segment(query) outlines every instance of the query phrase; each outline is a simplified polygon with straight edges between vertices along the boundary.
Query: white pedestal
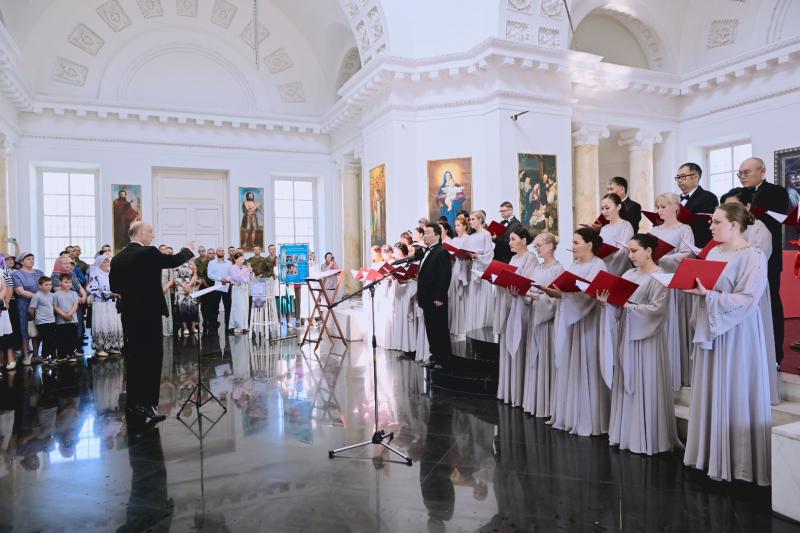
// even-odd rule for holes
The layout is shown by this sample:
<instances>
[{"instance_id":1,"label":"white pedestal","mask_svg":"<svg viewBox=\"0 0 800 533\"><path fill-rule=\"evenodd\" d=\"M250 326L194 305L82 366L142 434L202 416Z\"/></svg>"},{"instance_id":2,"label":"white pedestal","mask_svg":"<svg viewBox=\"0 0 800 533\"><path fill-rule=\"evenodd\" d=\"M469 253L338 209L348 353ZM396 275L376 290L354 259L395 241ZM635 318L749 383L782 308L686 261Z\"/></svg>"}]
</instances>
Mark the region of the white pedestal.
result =
<instances>
[{"instance_id":1,"label":"white pedestal","mask_svg":"<svg viewBox=\"0 0 800 533\"><path fill-rule=\"evenodd\" d=\"M777 513L793 520L800 521L800 507L798 503L800 499L800 422L795 422L772 428L772 460L772 510Z\"/></svg>"},{"instance_id":2,"label":"white pedestal","mask_svg":"<svg viewBox=\"0 0 800 533\"><path fill-rule=\"evenodd\" d=\"M344 309L340 310L336 309L336 315L343 330L346 340L351 341L362 341L367 339L367 324L363 323L363 313L361 309Z\"/></svg>"}]
</instances>

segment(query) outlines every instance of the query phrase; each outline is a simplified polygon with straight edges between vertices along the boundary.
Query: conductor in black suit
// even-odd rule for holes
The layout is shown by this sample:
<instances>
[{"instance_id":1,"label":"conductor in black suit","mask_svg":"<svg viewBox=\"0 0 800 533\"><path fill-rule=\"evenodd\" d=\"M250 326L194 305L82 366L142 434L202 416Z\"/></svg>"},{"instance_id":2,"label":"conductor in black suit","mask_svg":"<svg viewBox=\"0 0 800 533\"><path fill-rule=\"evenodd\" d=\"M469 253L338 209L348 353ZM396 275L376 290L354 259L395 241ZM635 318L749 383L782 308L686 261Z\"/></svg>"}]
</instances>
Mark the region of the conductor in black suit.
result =
<instances>
[{"instance_id":1,"label":"conductor in black suit","mask_svg":"<svg viewBox=\"0 0 800 533\"><path fill-rule=\"evenodd\" d=\"M423 311L423 317L431 355L427 366L447 366L451 355L451 349L448 316L448 292L452 271L452 265L448 251L441 244L441 227L437 224L428 223L425 228L423 237L425 245L429 248L422 258L417 280L417 296L418 304Z\"/></svg>"},{"instance_id":2,"label":"conductor in black suit","mask_svg":"<svg viewBox=\"0 0 800 533\"><path fill-rule=\"evenodd\" d=\"M190 243L176 255L167 255L150 245L153 239L153 226L143 220L131 224L129 231L130 243L111 260L110 283L112 292L121 295L120 307L124 338L125 355L127 366L127 412L129 420L157 422L164 419L157 411L163 354L162 316L167 316L168 312L161 285L161 269L175 268L193 258L194 243Z\"/></svg>"},{"instance_id":3,"label":"conductor in black suit","mask_svg":"<svg viewBox=\"0 0 800 533\"><path fill-rule=\"evenodd\" d=\"M719 203L718 198L712 193L703 189L699 184L702 174L702 168L695 163L687 162L680 167L675 178L677 185L681 192L680 203L693 213L713 213ZM695 246L702 248L711 241L710 221L699 219L693 221L689 224L693 233Z\"/></svg>"},{"instance_id":4,"label":"conductor in black suit","mask_svg":"<svg viewBox=\"0 0 800 533\"><path fill-rule=\"evenodd\" d=\"M607 186L607 192L616 194L622 199L622 203L625 207L625 214L622 218L627 221L633 226L634 234L638 233L642 215L642 208L640 204L631 199L628 195L628 183L626 179L622 177L616 176L609 180Z\"/></svg>"},{"instance_id":5,"label":"conductor in black suit","mask_svg":"<svg viewBox=\"0 0 800 533\"><path fill-rule=\"evenodd\" d=\"M780 293L780 287L783 251L782 224L765 213L756 217L767 226L772 235L772 252L768 260L768 280L771 302L774 335L776 347L776 359L779 364L783 357L784 325L784 313ZM785 215L790 205L788 192L784 187L766 181L766 165L762 159L755 157L751 157L742 162L737 174L743 187L752 191L753 195L752 205Z\"/></svg>"},{"instance_id":6,"label":"conductor in black suit","mask_svg":"<svg viewBox=\"0 0 800 533\"><path fill-rule=\"evenodd\" d=\"M505 231L502 237L498 238L492 237L495 243L494 254L494 259L508 264L513 255L510 248L509 243L510 236L514 229L521 228L523 224L513 215L513 207L510 202L506 201L501 204L499 212L501 216L501 222L505 227Z\"/></svg>"}]
</instances>

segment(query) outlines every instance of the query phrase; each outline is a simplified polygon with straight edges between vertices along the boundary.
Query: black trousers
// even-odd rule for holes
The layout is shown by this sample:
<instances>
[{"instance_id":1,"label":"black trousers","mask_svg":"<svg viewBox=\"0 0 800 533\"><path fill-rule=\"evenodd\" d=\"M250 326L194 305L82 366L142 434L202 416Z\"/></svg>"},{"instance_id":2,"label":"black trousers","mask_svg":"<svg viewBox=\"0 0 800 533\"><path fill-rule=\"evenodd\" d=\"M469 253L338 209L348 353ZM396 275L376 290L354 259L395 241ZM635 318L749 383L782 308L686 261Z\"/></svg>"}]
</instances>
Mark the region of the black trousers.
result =
<instances>
[{"instance_id":1,"label":"black trousers","mask_svg":"<svg viewBox=\"0 0 800 533\"><path fill-rule=\"evenodd\" d=\"M153 407L158 405L161 373L163 357L163 343L162 316L157 313L145 316L127 316L123 313L123 326L125 333L125 340L124 349L127 371L127 406Z\"/></svg>"},{"instance_id":2,"label":"black trousers","mask_svg":"<svg viewBox=\"0 0 800 533\"><path fill-rule=\"evenodd\" d=\"M209 296L211 296L211 301L209 310L211 315L208 321L212 324L217 324L220 300L224 306L224 310L225 330L229 329L231 306L231 289L229 288L228 292L212 291Z\"/></svg>"},{"instance_id":3,"label":"black trousers","mask_svg":"<svg viewBox=\"0 0 800 533\"><path fill-rule=\"evenodd\" d=\"M66 323L64 324L57 324L55 327L56 349L59 357L71 356L79 346L78 327L78 323Z\"/></svg>"},{"instance_id":4,"label":"black trousers","mask_svg":"<svg viewBox=\"0 0 800 533\"><path fill-rule=\"evenodd\" d=\"M36 325L42 346L41 351L41 355L45 357L56 355L56 323L48 323L46 324L40 324Z\"/></svg>"},{"instance_id":5,"label":"black trousers","mask_svg":"<svg viewBox=\"0 0 800 533\"><path fill-rule=\"evenodd\" d=\"M214 299L213 294L206 294L201 296L199 301L203 320L203 327L204 331L210 330L212 326L216 323L216 319L212 310ZM219 303L217 300L217 313Z\"/></svg>"},{"instance_id":6,"label":"black trousers","mask_svg":"<svg viewBox=\"0 0 800 533\"><path fill-rule=\"evenodd\" d=\"M448 306L446 301L445 304L437 308L434 304L422 306L424 322L426 329L426 334L429 342L431 355L430 360L440 364L444 364L448 362L451 355L451 349L448 315Z\"/></svg>"},{"instance_id":7,"label":"black trousers","mask_svg":"<svg viewBox=\"0 0 800 533\"><path fill-rule=\"evenodd\" d=\"M782 302L780 296L780 290L781 272L775 268L770 268L768 271L768 280L771 302L771 306L777 363L780 363L783 357L784 331L784 312Z\"/></svg>"}]
</instances>

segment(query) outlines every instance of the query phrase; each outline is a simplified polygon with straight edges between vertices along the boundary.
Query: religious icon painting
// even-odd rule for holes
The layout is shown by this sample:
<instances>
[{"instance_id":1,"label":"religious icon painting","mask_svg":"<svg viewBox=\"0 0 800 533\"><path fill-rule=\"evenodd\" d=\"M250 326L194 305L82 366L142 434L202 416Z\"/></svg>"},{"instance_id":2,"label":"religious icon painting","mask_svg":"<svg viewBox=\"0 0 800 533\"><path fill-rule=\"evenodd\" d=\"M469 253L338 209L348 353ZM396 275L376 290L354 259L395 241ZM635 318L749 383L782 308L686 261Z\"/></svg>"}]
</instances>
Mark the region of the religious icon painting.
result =
<instances>
[{"instance_id":1,"label":"religious icon painting","mask_svg":"<svg viewBox=\"0 0 800 533\"><path fill-rule=\"evenodd\" d=\"M112 216L113 238L113 247L114 253L121 251L130 241L128 233L131 224L135 221L142 219L142 185L120 184L111 184L112 200Z\"/></svg>"},{"instance_id":2,"label":"religious icon painting","mask_svg":"<svg viewBox=\"0 0 800 533\"><path fill-rule=\"evenodd\" d=\"M774 183L785 187L789 195L790 202L789 211L793 210L800 202L800 147L791 148L775 151L774 158ZM800 239L800 232L797 226L785 226L784 241L783 249L788 250L795 250L797 247L788 242Z\"/></svg>"},{"instance_id":3,"label":"religious icon painting","mask_svg":"<svg viewBox=\"0 0 800 533\"><path fill-rule=\"evenodd\" d=\"M264 189L255 187L239 187L239 203L241 219L240 226L240 247L246 251L252 251L254 246L264 247Z\"/></svg>"},{"instance_id":4,"label":"religious icon painting","mask_svg":"<svg viewBox=\"0 0 800 533\"><path fill-rule=\"evenodd\" d=\"M386 164L370 169L370 245L381 245L386 243Z\"/></svg>"},{"instance_id":5,"label":"religious icon painting","mask_svg":"<svg viewBox=\"0 0 800 533\"><path fill-rule=\"evenodd\" d=\"M455 220L459 211L470 212L472 196L472 159L468 157L442 160L435 160L427 162L428 178L428 189L429 221L436 221L441 217L446 217L451 228L455 229Z\"/></svg>"},{"instance_id":6,"label":"religious icon painting","mask_svg":"<svg viewBox=\"0 0 800 533\"><path fill-rule=\"evenodd\" d=\"M548 232L558 235L558 192L555 155L533 154L519 153L518 162L519 217L521 222L531 232L532 238L543 232Z\"/></svg>"}]
</instances>

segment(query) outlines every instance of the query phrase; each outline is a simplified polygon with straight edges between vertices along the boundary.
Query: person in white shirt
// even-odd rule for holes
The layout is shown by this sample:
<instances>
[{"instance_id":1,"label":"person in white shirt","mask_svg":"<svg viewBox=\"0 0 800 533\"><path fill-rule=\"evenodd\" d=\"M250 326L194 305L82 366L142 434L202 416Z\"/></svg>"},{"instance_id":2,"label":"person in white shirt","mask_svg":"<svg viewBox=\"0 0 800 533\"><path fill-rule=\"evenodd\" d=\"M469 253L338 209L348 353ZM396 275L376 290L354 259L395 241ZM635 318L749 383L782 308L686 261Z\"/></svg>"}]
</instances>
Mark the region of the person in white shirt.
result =
<instances>
[{"instance_id":1,"label":"person in white shirt","mask_svg":"<svg viewBox=\"0 0 800 533\"><path fill-rule=\"evenodd\" d=\"M230 285L230 273L232 265L229 261L225 260L225 249L219 246L216 250L216 258L208 263L208 277L217 285ZM208 320L213 326L213 331L217 330L219 326L218 318L220 299L224 305L225 331L229 329L231 306L231 299L230 288L227 292L217 291L213 291L211 303L209 307L213 316Z\"/></svg>"}]
</instances>

